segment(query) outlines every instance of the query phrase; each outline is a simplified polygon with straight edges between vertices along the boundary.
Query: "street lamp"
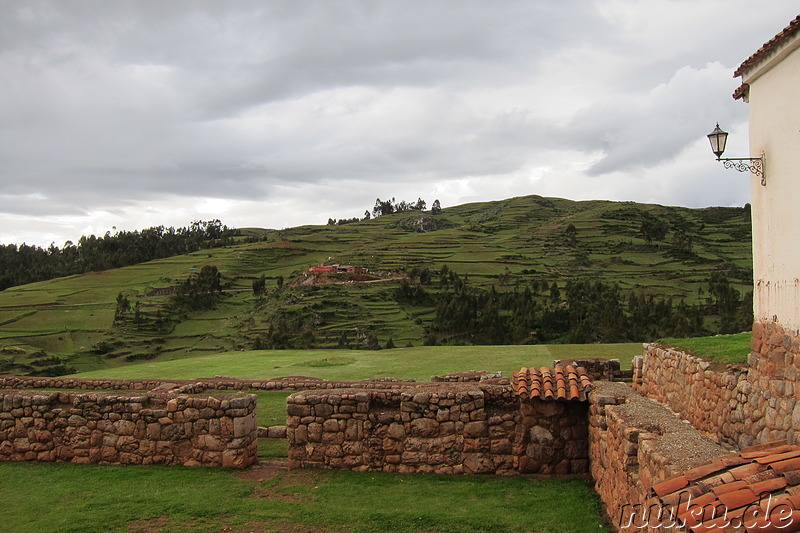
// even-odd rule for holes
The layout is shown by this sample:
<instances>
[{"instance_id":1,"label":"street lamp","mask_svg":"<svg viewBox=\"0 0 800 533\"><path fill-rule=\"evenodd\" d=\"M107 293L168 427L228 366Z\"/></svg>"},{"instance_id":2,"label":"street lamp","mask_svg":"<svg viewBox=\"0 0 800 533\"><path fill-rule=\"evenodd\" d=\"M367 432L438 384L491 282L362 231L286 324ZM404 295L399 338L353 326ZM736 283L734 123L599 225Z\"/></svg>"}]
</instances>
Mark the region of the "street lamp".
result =
<instances>
[{"instance_id":1,"label":"street lamp","mask_svg":"<svg viewBox=\"0 0 800 533\"><path fill-rule=\"evenodd\" d=\"M740 172L750 172L761 177L761 185L766 186L765 163L765 159L762 152L762 157L756 158L720 158L725 150L728 133L721 129L717 123L715 129L707 136L710 142L712 151L719 161L723 162L725 168L733 168Z\"/></svg>"}]
</instances>

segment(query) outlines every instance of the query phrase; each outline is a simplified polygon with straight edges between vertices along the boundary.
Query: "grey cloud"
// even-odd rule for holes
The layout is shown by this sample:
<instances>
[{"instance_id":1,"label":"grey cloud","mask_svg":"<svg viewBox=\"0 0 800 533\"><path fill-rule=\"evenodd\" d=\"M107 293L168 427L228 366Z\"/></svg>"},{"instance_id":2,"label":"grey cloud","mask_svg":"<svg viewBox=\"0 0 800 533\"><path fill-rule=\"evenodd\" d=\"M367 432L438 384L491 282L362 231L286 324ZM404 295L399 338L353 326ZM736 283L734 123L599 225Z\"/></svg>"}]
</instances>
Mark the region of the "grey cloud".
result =
<instances>
[{"instance_id":1,"label":"grey cloud","mask_svg":"<svg viewBox=\"0 0 800 533\"><path fill-rule=\"evenodd\" d=\"M600 150L605 154L602 160L591 167L590 172L594 175L651 166L672 158L713 128L715 121L740 122L746 115L746 108L732 108L715 95L724 94L728 86L724 80L724 74L730 70L719 64L711 64L699 69L684 66L666 83L638 95L622 95L583 110L574 117L567 129L578 134L576 138L586 150Z\"/></svg>"},{"instance_id":2,"label":"grey cloud","mask_svg":"<svg viewBox=\"0 0 800 533\"><path fill-rule=\"evenodd\" d=\"M567 154L578 161L596 161L587 174L609 178L669 163L717 120L743 123L747 107L730 100L732 68L795 16L793 1L780 0L756 7L744 0L704 0L676 4L661 0L460 2L337 0L299 3L294 0L221 2L175 1L64 2L0 0L0 183L4 194L29 200L0 202L0 213L90 216L93 211L172 197L275 200L299 188L310 204L334 197L342 202L362 191L365 197L384 195L409 183L421 188L481 176L517 175L515 194L536 193L521 175L537 165L541 154ZM335 181L357 184L345 188L329 187Z\"/></svg>"}]
</instances>

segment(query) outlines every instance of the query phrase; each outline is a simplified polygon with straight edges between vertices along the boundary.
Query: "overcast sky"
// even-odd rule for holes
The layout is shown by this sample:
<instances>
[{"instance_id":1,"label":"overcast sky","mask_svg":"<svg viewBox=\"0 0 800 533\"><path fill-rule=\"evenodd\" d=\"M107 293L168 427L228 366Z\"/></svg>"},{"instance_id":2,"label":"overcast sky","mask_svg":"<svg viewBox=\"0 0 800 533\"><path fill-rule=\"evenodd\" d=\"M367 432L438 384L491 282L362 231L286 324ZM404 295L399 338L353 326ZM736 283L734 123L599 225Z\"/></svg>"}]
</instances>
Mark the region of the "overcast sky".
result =
<instances>
[{"instance_id":1,"label":"overcast sky","mask_svg":"<svg viewBox=\"0 0 800 533\"><path fill-rule=\"evenodd\" d=\"M280 228L362 215L379 198L440 200L443 207L531 194L577 199L631 200L681 206L742 205L749 199L749 178L716 163L705 138L717 122L730 132L728 155L745 156L747 151L747 105L730 97L740 82L731 75L738 65L798 15L797 0L539 0L511 1L431 0L141 1L0 1L0 243L62 244L86 234L159 225L185 226L193 220L220 218L227 226Z\"/></svg>"}]
</instances>

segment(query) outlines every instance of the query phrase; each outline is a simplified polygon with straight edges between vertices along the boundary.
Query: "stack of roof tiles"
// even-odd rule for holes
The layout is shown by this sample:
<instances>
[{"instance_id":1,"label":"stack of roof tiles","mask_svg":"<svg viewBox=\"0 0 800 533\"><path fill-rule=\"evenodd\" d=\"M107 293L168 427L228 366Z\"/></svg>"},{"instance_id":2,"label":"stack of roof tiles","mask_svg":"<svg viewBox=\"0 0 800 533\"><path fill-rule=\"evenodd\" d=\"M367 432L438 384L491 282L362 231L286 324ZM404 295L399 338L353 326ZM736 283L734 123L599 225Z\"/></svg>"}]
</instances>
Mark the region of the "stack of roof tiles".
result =
<instances>
[{"instance_id":1,"label":"stack of roof tiles","mask_svg":"<svg viewBox=\"0 0 800 533\"><path fill-rule=\"evenodd\" d=\"M584 367L575 368L571 365L557 366L552 369L546 367L536 368L523 368L513 373L512 385L516 394L525 400L537 398L544 400L574 400L585 401L588 388L592 383Z\"/></svg>"},{"instance_id":2,"label":"stack of roof tiles","mask_svg":"<svg viewBox=\"0 0 800 533\"><path fill-rule=\"evenodd\" d=\"M787 444L786 439L743 448L740 452L722 457L653 486L652 491L660 499L664 516L668 515L688 530L696 533L710 531L722 532L741 531L767 533L800 531L800 446Z\"/></svg>"}]
</instances>

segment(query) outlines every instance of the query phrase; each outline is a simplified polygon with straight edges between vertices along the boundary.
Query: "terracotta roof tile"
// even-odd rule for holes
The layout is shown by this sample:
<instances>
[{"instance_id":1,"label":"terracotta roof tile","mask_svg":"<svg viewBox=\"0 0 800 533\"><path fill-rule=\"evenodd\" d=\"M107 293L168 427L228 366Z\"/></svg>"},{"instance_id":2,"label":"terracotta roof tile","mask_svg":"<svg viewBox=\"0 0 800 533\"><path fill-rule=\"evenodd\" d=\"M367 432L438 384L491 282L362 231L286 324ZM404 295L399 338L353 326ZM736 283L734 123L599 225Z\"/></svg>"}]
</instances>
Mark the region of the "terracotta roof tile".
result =
<instances>
[{"instance_id":1,"label":"terracotta roof tile","mask_svg":"<svg viewBox=\"0 0 800 533\"><path fill-rule=\"evenodd\" d=\"M525 400L535 398L550 400L571 400L586 401L586 394L591 382L584 367L557 366L553 369L545 367L537 368L523 368L514 372L511 382L516 394Z\"/></svg>"},{"instance_id":2,"label":"terracotta roof tile","mask_svg":"<svg viewBox=\"0 0 800 533\"><path fill-rule=\"evenodd\" d=\"M723 494L718 497L719 501L722 502L727 510L733 510L741 508L757 501L759 497L759 494L749 487Z\"/></svg>"},{"instance_id":3,"label":"terracotta roof tile","mask_svg":"<svg viewBox=\"0 0 800 533\"><path fill-rule=\"evenodd\" d=\"M688 480L693 481L706 477L711 474L724 470L727 467L724 463L717 461L712 462L695 468L688 471L684 474Z\"/></svg>"},{"instance_id":4,"label":"terracotta roof tile","mask_svg":"<svg viewBox=\"0 0 800 533\"><path fill-rule=\"evenodd\" d=\"M755 462L762 464L769 464L784 460L793 458L800 457L800 447L798 449L781 453L777 453L760 457L755 458Z\"/></svg>"},{"instance_id":5,"label":"terracotta roof tile","mask_svg":"<svg viewBox=\"0 0 800 533\"><path fill-rule=\"evenodd\" d=\"M724 494L745 488L750 486L746 481L742 480L738 480L730 483L720 485L713 488L710 490L719 497L720 495Z\"/></svg>"},{"instance_id":6,"label":"terracotta roof tile","mask_svg":"<svg viewBox=\"0 0 800 533\"><path fill-rule=\"evenodd\" d=\"M796 450L800 449L800 447L787 445L780 445L775 447L766 449L747 452L743 451L739 455L747 460L766 456L773 454L784 453L792 450Z\"/></svg>"},{"instance_id":7,"label":"terracotta roof tile","mask_svg":"<svg viewBox=\"0 0 800 533\"><path fill-rule=\"evenodd\" d=\"M678 519L686 522L686 528L696 533L709 531L722 532L733 531L732 524L744 524L745 531L774 532L800 532L800 446L788 445L784 439L745 448L738 453L725 456L654 485L652 491L660 500L665 509L673 509Z\"/></svg>"},{"instance_id":8,"label":"terracotta roof tile","mask_svg":"<svg viewBox=\"0 0 800 533\"><path fill-rule=\"evenodd\" d=\"M769 55L774 50L797 33L800 29L800 15L793 20L784 29L763 45L752 55L741 64L734 73L734 77L739 77L746 73L754 67Z\"/></svg>"},{"instance_id":9,"label":"terracotta roof tile","mask_svg":"<svg viewBox=\"0 0 800 533\"><path fill-rule=\"evenodd\" d=\"M745 447L741 449L740 454L744 457L748 457L748 454L755 452L760 452L777 448L787 445L788 443L786 439L782 439L780 440L772 441L756 445Z\"/></svg>"},{"instance_id":10,"label":"terracotta roof tile","mask_svg":"<svg viewBox=\"0 0 800 533\"><path fill-rule=\"evenodd\" d=\"M747 533L778 533L795 532L800 530L800 511L793 511L790 516L782 513L771 513L768 515L763 514L757 517L753 520L745 520L745 524Z\"/></svg>"},{"instance_id":11,"label":"terracotta roof tile","mask_svg":"<svg viewBox=\"0 0 800 533\"><path fill-rule=\"evenodd\" d=\"M714 460L714 462L719 462L723 464L728 468L741 465L750 462L748 459L744 458L738 453L734 453L719 458Z\"/></svg>"},{"instance_id":12,"label":"terracotta roof tile","mask_svg":"<svg viewBox=\"0 0 800 533\"><path fill-rule=\"evenodd\" d=\"M675 506L687 500L688 497L695 498L709 491L705 490L705 488L699 485L691 485L660 497L661 501L670 506Z\"/></svg>"},{"instance_id":13,"label":"terracotta roof tile","mask_svg":"<svg viewBox=\"0 0 800 533\"><path fill-rule=\"evenodd\" d=\"M685 487L689 484L689 480L684 476L679 476L657 484L652 487L652 488L656 495L661 496L677 491Z\"/></svg>"},{"instance_id":14,"label":"terracotta roof tile","mask_svg":"<svg viewBox=\"0 0 800 533\"><path fill-rule=\"evenodd\" d=\"M770 469L767 469L763 471L743 478L743 480L752 485L758 483L772 479L773 479L779 475L781 475Z\"/></svg>"},{"instance_id":15,"label":"terracotta roof tile","mask_svg":"<svg viewBox=\"0 0 800 533\"><path fill-rule=\"evenodd\" d=\"M732 468L729 472L735 479L739 480L759 473L765 471L767 467L761 464L755 463L748 464Z\"/></svg>"},{"instance_id":16,"label":"terracotta roof tile","mask_svg":"<svg viewBox=\"0 0 800 533\"><path fill-rule=\"evenodd\" d=\"M722 484L731 483L737 479L728 471L724 471L711 477L705 478L697 482L700 484L705 486L709 489L718 486Z\"/></svg>"},{"instance_id":17,"label":"terracotta roof tile","mask_svg":"<svg viewBox=\"0 0 800 533\"><path fill-rule=\"evenodd\" d=\"M787 485L794 486L800 485L800 470L791 470L789 471L785 471L783 474L787 481Z\"/></svg>"},{"instance_id":18,"label":"terracotta roof tile","mask_svg":"<svg viewBox=\"0 0 800 533\"><path fill-rule=\"evenodd\" d=\"M750 487L756 494L771 493L784 488L787 486L787 480L782 476L780 476L775 478L752 484Z\"/></svg>"},{"instance_id":19,"label":"terracotta roof tile","mask_svg":"<svg viewBox=\"0 0 800 533\"><path fill-rule=\"evenodd\" d=\"M769 468L781 475L785 472L800 469L800 458L794 458L770 464Z\"/></svg>"}]
</instances>

